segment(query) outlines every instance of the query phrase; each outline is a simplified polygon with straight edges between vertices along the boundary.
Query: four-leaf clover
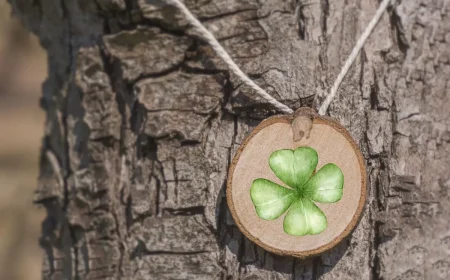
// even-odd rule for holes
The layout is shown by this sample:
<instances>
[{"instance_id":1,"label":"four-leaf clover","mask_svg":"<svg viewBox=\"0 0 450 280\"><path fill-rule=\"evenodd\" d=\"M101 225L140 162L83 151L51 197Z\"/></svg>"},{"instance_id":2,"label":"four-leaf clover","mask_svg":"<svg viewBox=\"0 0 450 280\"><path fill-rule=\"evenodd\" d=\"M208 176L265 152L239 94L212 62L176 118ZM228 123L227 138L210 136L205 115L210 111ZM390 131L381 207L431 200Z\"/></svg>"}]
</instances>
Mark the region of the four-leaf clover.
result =
<instances>
[{"instance_id":1,"label":"four-leaf clover","mask_svg":"<svg viewBox=\"0 0 450 280\"><path fill-rule=\"evenodd\" d=\"M284 219L283 226L285 232L291 235L301 236L311 234L317 234L323 231L327 226L327 219L324 213L316 206L314 202L326 203L333 203L338 201L342 198L343 190L344 177L340 168L336 165L332 163L328 163L313 175L318 163L318 156L316 151L309 147L300 147L295 150L286 149L274 151L269 158L269 165L272 170L279 179L291 188L287 188L266 179L260 178L253 181L250 191L251 198L256 210L258 216L265 220L272 220L278 218L287 210L288 211Z\"/></svg>"}]
</instances>

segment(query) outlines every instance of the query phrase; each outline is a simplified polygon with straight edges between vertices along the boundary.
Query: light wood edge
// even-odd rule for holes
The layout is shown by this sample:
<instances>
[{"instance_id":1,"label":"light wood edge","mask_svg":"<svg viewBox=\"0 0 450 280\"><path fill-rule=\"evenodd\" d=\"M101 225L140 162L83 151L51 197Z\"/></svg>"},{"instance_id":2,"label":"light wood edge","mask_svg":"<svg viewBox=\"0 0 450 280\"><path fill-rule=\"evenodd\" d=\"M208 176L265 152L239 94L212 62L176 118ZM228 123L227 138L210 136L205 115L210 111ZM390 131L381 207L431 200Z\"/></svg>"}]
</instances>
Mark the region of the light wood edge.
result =
<instances>
[{"instance_id":1,"label":"light wood edge","mask_svg":"<svg viewBox=\"0 0 450 280\"><path fill-rule=\"evenodd\" d=\"M280 249L262 243L259 239L248 232L246 228L243 226L236 213L232 197L232 182L234 170L237 163L243 150L251 139L260 131L266 127L275 123L284 123L291 124L294 115L289 115L273 116L262 121L250 134L241 145L237 151L230 165L228 173L226 192L227 200L228 205L233 218L241 232L248 238L259 246L268 251L283 256L291 256L304 259L321 254L335 246L351 233L358 223L364 208L367 196L366 176L367 177L364 158L349 132L336 121L331 118L314 114L313 119L313 124L324 124L332 126L348 140L356 154L359 162L361 175L361 194L358 206L353 218L342 233L327 244L323 245L318 248L313 250L299 251L280 250Z\"/></svg>"}]
</instances>

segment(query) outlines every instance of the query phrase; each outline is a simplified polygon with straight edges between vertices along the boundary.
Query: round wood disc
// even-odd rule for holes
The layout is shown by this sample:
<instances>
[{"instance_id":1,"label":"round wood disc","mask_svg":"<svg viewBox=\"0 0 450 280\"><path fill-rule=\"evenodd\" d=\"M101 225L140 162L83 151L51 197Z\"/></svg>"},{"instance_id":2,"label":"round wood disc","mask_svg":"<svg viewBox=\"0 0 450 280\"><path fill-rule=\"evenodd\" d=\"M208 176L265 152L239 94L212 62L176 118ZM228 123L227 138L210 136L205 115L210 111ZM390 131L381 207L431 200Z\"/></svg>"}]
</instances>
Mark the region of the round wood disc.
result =
<instances>
[{"instance_id":1,"label":"round wood disc","mask_svg":"<svg viewBox=\"0 0 450 280\"><path fill-rule=\"evenodd\" d=\"M291 123L295 116L277 116L269 118L260 123L245 140L238 150L230 166L227 184L227 201L233 217L240 230L251 240L268 251L281 255L287 255L304 258L319 254L335 246L354 229L362 212L366 198L366 168L361 152L346 129L335 121L329 118L309 113L312 117L312 127L308 138L304 137L299 141L294 141ZM320 208L327 218L327 228L318 234L299 236L289 235L283 229L283 221L287 211L277 219L271 220L263 220L258 216L250 195L250 189L254 180L258 178L268 179L282 186L287 186L274 173L270 168L268 160L273 152L282 149L295 149L306 145L316 150L318 155L317 171L327 163L334 163L340 168L344 176L344 181L342 198L338 202L332 203L314 203Z\"/></svg>"}]
</instances>

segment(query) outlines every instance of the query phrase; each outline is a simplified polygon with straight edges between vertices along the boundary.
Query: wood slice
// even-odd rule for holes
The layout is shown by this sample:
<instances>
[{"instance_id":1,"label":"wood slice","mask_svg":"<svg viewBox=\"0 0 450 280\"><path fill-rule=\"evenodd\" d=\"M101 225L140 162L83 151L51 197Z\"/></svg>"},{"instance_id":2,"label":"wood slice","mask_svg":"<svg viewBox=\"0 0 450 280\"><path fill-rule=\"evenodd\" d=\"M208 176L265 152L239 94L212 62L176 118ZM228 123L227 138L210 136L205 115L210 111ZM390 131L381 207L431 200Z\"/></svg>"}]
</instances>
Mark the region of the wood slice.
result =
<instances>
[{"instance_id":1,"label":"wood slice","mask_svg":"<svg viewBox=\"0 0 450 280\"><path fill-rule=\"evenodd\" d=\"M263 248L276 254L305 258L322 253L336 245L354 229L361 215L366 199L366 168L361 152L346 129L334 120L306 111L312 118L312 127L308 138L304 137L298 141L294 141L292 125L295 116L277 116L266 119L257 126L245 140L238 150L230 166L227 184L227 201L233 217L240 230L251 240ZM269 166L268 159L273 152L282 149L295 149L302 146L307 146L316 150L319 158L316 171L328 163L333 163L340 167L344 176L343 197L336 203L315 203L326 216L328 223L326 229L319 234L300 236L289 235L283 229L283 221L287 211L281 216L274 220L264 220L258 217L250 195L250 189L254 180L258 178L268 179L282 186L287 186L274 173Z\"/></svg>"}]
</instances>

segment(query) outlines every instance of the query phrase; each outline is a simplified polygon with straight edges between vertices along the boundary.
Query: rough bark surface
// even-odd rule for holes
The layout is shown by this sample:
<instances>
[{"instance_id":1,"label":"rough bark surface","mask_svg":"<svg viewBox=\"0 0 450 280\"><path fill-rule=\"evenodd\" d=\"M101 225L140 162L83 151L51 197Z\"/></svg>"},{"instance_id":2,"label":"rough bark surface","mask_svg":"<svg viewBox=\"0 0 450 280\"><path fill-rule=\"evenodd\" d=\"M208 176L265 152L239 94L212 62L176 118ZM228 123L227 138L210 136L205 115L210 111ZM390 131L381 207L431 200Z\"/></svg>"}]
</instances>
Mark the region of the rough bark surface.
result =
<instances>
[{"instance_id":1,"label":"rough bark surface","mask_svg":"<svg viewBox=\"0 0 450 280\"><path fill-rule=\"evenodd\" d=\"M276 113L230 73L208 45L198 38L178 12L160 0L10 0L15 11L29 29L36 33L49 54L49 76L43 87L42 107L47 113L39 182L34 201L47 207L48 215L43 222L41 244L45 252L43 279L400 279L448 279L450 275L450 230L448 226L450 211L450 81L450 6L448 0L397 0L383 17L342 85L328 112L349 130L363 152L368 168L370 197L362 219L351 237L321 256L307 260L275 256L250 243L237 229L227 209L224 188L229 163L241 141L262 119ZM318 105L379 3L374 0L291 1L285 0L186 0L186 4L216 37L246 73L279 100L293 108ZM299 21L294 23L294 11L299 5Z\"/></svg>"}]
</instances>

